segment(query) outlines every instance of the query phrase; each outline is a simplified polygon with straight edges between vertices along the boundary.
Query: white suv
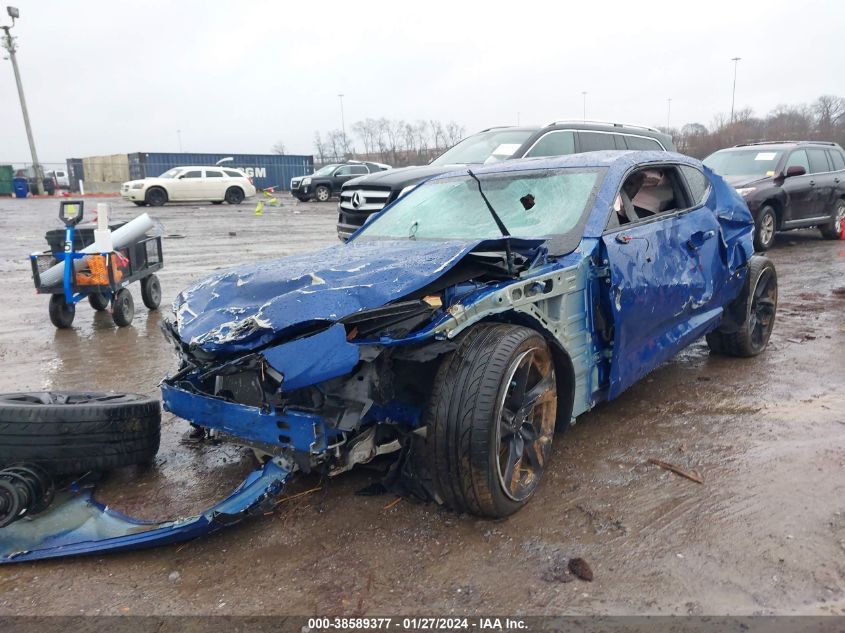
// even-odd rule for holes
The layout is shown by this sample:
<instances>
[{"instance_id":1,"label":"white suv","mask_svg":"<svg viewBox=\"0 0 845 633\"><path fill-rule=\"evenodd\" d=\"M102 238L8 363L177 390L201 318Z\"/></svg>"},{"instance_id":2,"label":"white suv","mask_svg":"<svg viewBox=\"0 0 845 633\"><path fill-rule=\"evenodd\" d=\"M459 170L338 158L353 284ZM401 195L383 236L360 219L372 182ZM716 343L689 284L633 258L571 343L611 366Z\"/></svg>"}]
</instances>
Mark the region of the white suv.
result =
<instances>
[{"instance_id":1,"label":"white suv","mask_svg":"<svg viewBox=\"0 0 845 633\"><path fill-rule=\"evenodd\" d=\"M225 201L230 204L239 204L246 198L255 196L256 190L250 177L240 170L229 168L194 166L172 168L158 177L126 182L121 186L121 196L139 206L160 206L168 202L193 201L209 201L216 205Z\"/></svg>"}]
</instances>

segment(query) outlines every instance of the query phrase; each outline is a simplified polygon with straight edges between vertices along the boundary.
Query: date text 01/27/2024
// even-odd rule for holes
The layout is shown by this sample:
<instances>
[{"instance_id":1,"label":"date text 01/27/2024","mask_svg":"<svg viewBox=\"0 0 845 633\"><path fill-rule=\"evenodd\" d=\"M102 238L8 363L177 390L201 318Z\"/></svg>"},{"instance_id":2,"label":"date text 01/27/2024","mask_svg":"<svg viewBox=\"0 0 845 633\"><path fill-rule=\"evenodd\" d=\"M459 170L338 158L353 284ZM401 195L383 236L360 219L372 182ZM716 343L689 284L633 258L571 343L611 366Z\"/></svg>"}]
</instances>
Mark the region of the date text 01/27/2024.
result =
<instances>
[{"instance_id":1,"label":"date text 01/27/2024","mask_svg":"<svg viewBox=\"0 0 845 633\"><path fill-rule=\"evenodd\" d=\"M396 629L410 631L434 631L485 630L501 631L512 630L525 630L528 626L524 620L517 618L483 617L472 618L458 617L405 617L401 618L379 617L357 617L347 618L341 617L321 618L308 618L306 629L311 632L335 630L381 630Z\"/></svg>"}]
</instances>

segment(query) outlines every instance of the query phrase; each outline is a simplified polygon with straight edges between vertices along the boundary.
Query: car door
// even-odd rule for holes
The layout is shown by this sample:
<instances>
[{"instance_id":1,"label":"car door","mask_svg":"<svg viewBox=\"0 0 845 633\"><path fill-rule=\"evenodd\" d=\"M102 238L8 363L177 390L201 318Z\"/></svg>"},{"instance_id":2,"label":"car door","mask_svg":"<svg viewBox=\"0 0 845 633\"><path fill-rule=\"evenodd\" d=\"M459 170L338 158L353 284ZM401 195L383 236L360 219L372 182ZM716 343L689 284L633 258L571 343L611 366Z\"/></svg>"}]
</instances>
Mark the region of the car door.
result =
<instances>
[{"instance_id":1,"label":"car door","mask_svg":"<svg viewBox=\"0 0 845 633\"><path fill-rule=\"evenodd\" d=\"M835 186L834 180L835 176L828 160L827 152L822 148L806 148L810 169L812 187L810 196L813 213L813 219L829 215L833 205Z\"/></svg>"},{"instance_id":2,"label":"car door","mask_svg":"<svg viewBox=\"0 0 845 633\"><path fill-rule=\"evenodd\" d=\"M720 295L729 275L722 246L720 228L713 210L705 205L706 193L693 202L678 167L662 166L671 177L675 188L674 208L621 226L610 223L602 238L603 259L607 261L608 273L604 301L613 321L613 344L608 397L612 399L700 335L721 316Z\"/></svg>"},{"instance_id":3,"label":"car door","mask_svg":"<svg viewBox=\"0 0 845 633\"><path fill-rule=\"evenodd\" d=\"M228 183L222 170L205 169L204 172L204 177L202 185L204 199L215 200L223 200Z\"/></svg>"},{"instance_id":4,"label":"car door","mask_svg":"<svg viewBox=\"0 0 845 633\"><path fill-rule=\"evenodd\" d=\"M798 149L790 152L782 172L786 174L790 167L802 167L806 174L793 176L784 179L782 188L787 194L788 201L783 218L786 223L803 221L816 215L817 199L813 189L816 180L810 172L809 160L805 149Z\"/></svg>"},{"instance_id":5,"label":"car door","mask_svg":"<svg viewBox=\"0 0 845 633\"><path fill-rule=\"evenodd\" d=\"M168 196L170 200L194 200L202 198L202 170L187 170L178 176L173 182L168 184Z\"/></svg>"},{"instance_id":6,"label":"car door","mask_svg":"<svg viewBox=\"0 0 845 633\"><path fill-rule=\"evenodd\" d=\"M369 174L369 171L365 165L343 165L335 171L331 180L333 194L339 194L340 191L344 183L353 178Z\"/></svg>"}]
</instances>

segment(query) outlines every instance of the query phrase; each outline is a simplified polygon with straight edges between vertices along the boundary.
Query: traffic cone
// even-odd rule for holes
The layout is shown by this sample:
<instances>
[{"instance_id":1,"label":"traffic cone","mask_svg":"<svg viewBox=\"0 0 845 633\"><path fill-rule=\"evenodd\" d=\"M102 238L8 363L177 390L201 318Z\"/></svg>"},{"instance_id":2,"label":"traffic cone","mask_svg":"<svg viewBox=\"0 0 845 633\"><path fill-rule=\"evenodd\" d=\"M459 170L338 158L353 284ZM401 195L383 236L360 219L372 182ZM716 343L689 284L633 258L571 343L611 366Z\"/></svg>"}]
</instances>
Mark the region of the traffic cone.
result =
<instances>
[{"instance_id":1,"label":"traffic cone","mask_svg":"<svg viewBox=\"0 0 845 633\"><path fill-rule=\"evenodd\" d=\"M258 216L262 216L263 214L263 201L259 200L256 207L255 211L255 215Z\"/></svg>"}]
</instances>

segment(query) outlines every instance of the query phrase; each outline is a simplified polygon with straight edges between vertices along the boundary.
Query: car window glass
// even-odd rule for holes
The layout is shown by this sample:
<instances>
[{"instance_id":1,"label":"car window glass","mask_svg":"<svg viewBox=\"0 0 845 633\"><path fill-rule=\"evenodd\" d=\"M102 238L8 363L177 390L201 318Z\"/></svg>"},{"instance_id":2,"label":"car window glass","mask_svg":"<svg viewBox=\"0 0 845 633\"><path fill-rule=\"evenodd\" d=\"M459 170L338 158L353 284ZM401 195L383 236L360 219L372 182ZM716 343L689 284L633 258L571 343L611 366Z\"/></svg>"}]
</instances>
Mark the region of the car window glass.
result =
<instances>
[{"instance_id":1,"label":"car window glass","mask_svg":"<svg viewBox=\"0 0 845 633\"><path fill-rule=\"evenodd\" d=\"M620 150L626 150L627 146L623 135L619 134L614 134L613 137L615 145L615 149Z\"/></svg>"},{"instance_id":2,"label":"car window glass","mask_svg":"<svg viewBox=\"0 0 845 633\"><path fill-rule=\"evenodd\" d=\"M845 158L843 158L842 152L836 150L832 150L828 153L832 161L833 169L837 171L841 170L845 170Z\"/></svg>"},{"instance_id":3,"label":"car window glass","mask_svg":"<svg viewBox=\"0 0 845 633\"><path fill-rule=\"evenodd\" d=\"M525 156L528 157L538 157L567 155L575 153L575 148L574 133L571 131L552 131L542 136Z\"/></svg>"},{"instance_id":4,"label":"car window glass","mask_svg":"<svg viewBox=\"0 0 845 633\"><path fill-rule=\"evenodd\" d=\"M709 187L709 179L699 170L690 166L681 166L681 170L685 177L691 194L693 207L704 203Z\"/></svg>"},{"instance_id":5,"label":"car window glass","mask_svg":"<svg viewBox=\"0 0 845 633\"><path fill-rule=\"evenodd\" d=\"M632 150L661 150L663 149L658 142L652 139L636 136L625 135L625 138L628 148Z\"/></svg>"},{"instance_id":6,"label":"car window glass","mask_svg":"<svg viewBox=\"0 0 845 633\"><path fill-rule=\"evenodd\" d=\"M794 166L800 166L804 168L806 173L810 173L810 168L806 153L804 150L796 150L790 154L784 169L785 171Z\"/></svg>"},{"instance_id":7,"label":"car window glass","mask_svg":"<svg viewBox=\"0 0 845 633\"><path fill-rule=\"evenodd\" d=\"M339 176L348 175L352 173L352 167L350 166L341 166L334 174L335 176Z\"/></svg>"},{"instance_id":8,"label":"car window glass","mask_svg":"<svg viewBox=\"0 0 845 633\"><path fill-rule=\"evenodd\" d=\"M358 175L370 173L369 172L365 165L356 165L349 168L350 169L349 173Z\"/></svg>"},{"instance_id":9,"label":"car window glass","mask_svg":"<svg viewBox=\"0 0 845 633\"><path fill-rule=\"evenodd\" d=\"M810 168L809 173L821 173L830 171L830 167L827 161L826 152L820 149L811 149L807 151Z\"/></svg>"},{"instance_id":10,"label":"car window glass","mask_svg":"<svg viewBox=\"0 0 845 633\"><path fill-rule=\"evenodd\" d=\"M223 176L222 172L218 171L205 170L205 174L207 178L213 177L218 178L222 178Z\"/></svg>"},{"instance_id":11,"label":"car window glass","mask_svg":"<svg viewBox=\"0 0 845 633\"><path fill-rule=\"evenodd\" d=\"M629 175L625 180L613 203L607 225L608 230L627 224L649 219L656 215L678 210L687 206L685 200L677 196L678 191L675 185L677 181L677 173L673 168L660 166L640 169Z\"/></svg>"},{"instance_id":12,"label":"car window glass","mask_svg":"<svg viewBox=\"0 0 845 633\"><path fill-rule=\"evenodd\" d=\"M189 171L184 173L180 178L201 178L202 176L202 172L198 170L194 170L196 171Z\"/></svg>"},{"instance_id":13,"label":"car window glass","mask_svg":"<svg viewBox=\"0 0 845 633\"><path fill-rule=\"evenodd\" d=\"M606 150L611 150L615 149L615 145L612 134L608 134L591 132L579 132L580 148L582 152Z\"/></svg>"},{"instance_id":14,"label":"car window glass","mask_svg":"<svg viewBox=\"0 0 845 633\"><path fill-rule=\"evenodd\" d=\"M226 175L233 178L243 178L243 176L240 172L228 170L224 170Z\"/></svg>"}]
</instances>

